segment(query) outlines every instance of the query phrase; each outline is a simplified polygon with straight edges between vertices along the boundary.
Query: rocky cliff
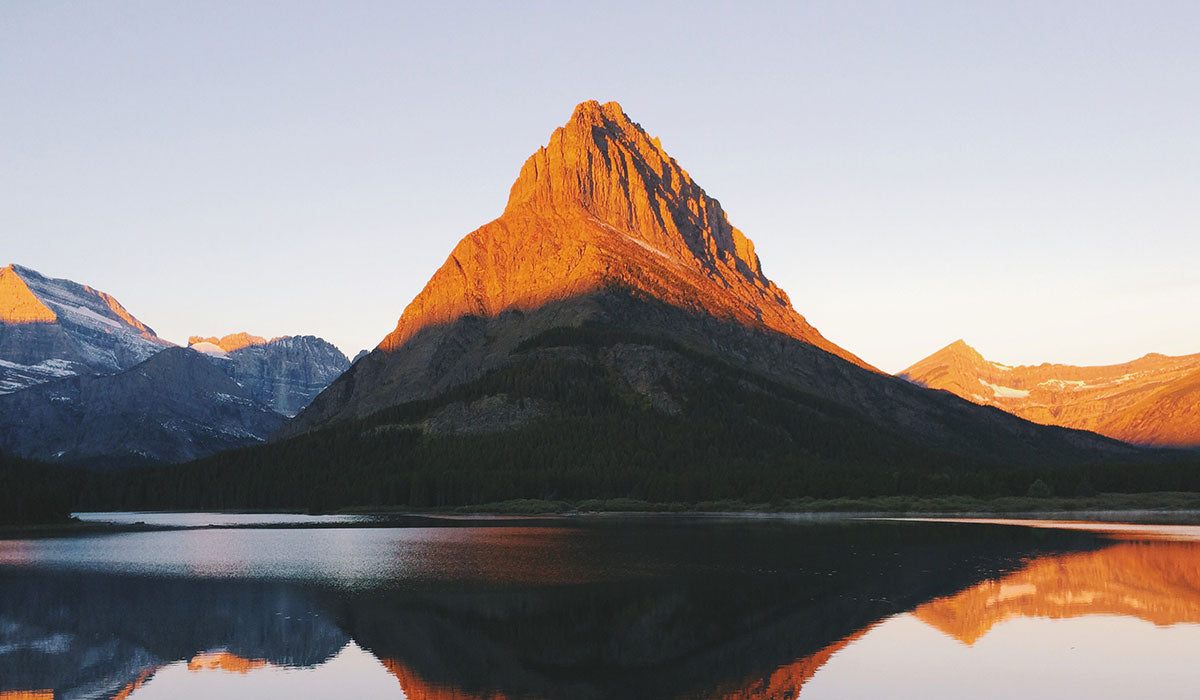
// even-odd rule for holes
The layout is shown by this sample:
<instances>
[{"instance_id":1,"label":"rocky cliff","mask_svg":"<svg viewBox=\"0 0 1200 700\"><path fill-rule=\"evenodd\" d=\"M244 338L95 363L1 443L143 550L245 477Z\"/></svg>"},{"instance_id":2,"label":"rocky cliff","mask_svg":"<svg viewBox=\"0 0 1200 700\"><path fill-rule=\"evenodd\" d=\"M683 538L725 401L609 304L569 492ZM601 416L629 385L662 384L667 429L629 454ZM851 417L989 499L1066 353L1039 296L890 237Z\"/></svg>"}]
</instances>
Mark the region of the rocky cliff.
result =
<instances>
[{"instance_id":1,"label":"rocky cliff","mask_svg":"<svg viewBox=\"0 0 1200 700\"><path fill-rule=\"evenodd\" d=\"M108 294L69 280L48 278L31 269L12 264L0 270L0 394L18 390L47 380L85 373L110 373L130 368L172 344L159 337Z\"/></svg>"},{"instance_id":2,"label":"rocky cliff","mask_svg":"<svg viewBox=\"0 0 1200 700\"><path fill-rule=\"evenodd\" d=\"M1200 447L1200 354L1173 357L1153 353L1123 364L1085 367L1045 363L1035 366L1009 366L988 360L960 339L897 375L922 386L947 391L978 404L994 406L1036 423L1088 430L1136 444L1178 447Z\"/></svg>"},{"instance_id":3,"label":"rocky cliff","mask_svg":"<svg viewBox=\"0 0 1200 700\"><path fill-rule=\"evenodd\" d=\"M468 316L493 317L509 309L533 310L551 303L614 287L751 327L771 329L803 341L859 365L866 363L824 338L793 309L787 295L765 276L752 242L731 224L719 202L707 195L663 149L659 141L630 120L615 101L602 105L593 101L580 104L566 125L555 130L548 144L528 159L512 187L504 215L464 238L400 318L396 328L379 347L395 351L422 329Z\"/></svg>"},{"instance_id":4,"label":"rocky cliff","mask_svg":"<svg viewBox=\"0 0 1200 700\"><path fill-rule=\"evenodd\" d=\"M349 360L335 346L316 336L284 336L269 340L242 332L220 338L192 336L188 346L209 356L249 393L254 400L287 417L293 416L308 405L314 397L349 367Z\"/></svg>"}]
</instances>

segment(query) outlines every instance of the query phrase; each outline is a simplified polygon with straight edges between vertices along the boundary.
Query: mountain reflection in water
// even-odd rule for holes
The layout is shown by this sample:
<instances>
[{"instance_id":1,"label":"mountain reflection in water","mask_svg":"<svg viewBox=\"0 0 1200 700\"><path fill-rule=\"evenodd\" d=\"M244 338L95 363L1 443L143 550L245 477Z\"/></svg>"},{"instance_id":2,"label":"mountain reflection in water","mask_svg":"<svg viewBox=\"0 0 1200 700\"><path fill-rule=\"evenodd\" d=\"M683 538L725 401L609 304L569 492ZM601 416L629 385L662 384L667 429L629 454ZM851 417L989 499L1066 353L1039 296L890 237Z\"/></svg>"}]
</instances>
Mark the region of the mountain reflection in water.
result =
<instances>
[{"instance_id":1,"label":"mountain reflection in water","mask_svg":"<svg viewBox=\"0 0 1200 700\"><path fill-rule=\"evenodd\" d=\"M1007 619L1121 615L1160 625L1200 622L1200 544L1188 541L1111 542L1089 533L998 526L913 523L795 524L638 519L591 526L472 528L404 534L404 552L391 540L366 550L426 560L390 578L349 586L318 562L306 578L292 561L282 563L283 578L239 564L239 575L179 575L173 563L153 560L173 575L96 565L86 554L98 550L81 537L77 561L49 541L9 543L20 558L0 559L0 699L41 698L272 697L405 697L431 700L593 698L795 698L833 658L853 654L881 628L903 617L972 645ZM180 531L176 535L180 558L195 555L188 538L204 534ZM227 530L220 541L236 540L244 531ZM363 537L394 537L382 528ZM230 571L220 565L192 571ZM271 540L286 548L286 535Z\"/></svg>"}]
</instances>

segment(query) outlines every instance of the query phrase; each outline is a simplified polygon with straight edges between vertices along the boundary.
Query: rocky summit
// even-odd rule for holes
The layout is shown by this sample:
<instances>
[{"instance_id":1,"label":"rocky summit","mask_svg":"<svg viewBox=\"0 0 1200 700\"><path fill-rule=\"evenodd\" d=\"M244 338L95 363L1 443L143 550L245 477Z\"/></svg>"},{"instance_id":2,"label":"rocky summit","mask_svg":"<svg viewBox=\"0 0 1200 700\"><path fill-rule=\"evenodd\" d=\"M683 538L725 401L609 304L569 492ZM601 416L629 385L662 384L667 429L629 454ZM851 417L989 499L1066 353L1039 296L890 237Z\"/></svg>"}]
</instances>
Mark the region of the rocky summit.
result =
<instances>
[{"instance_id":1,"label":"rocky summit","mask_svg":"<svg viewBox=\"0 0 1200 700\"><path fill-rule=\"evenodd\" d=\"M1135 444L1177 447L1200 447L1200 354L1173 357L1154 353L1117 365L1085 367L1045 363L1034 366L1010 366L989 360L960 339L901 372L898 376L925 387L947 391L977 404L992 406L1037 423L1087 430Z\"/></svg>"},{"instance_id":2,"label":"rocky summit","mask_svg":"<svg viewBox=\"0 0 1200 700\"><path fill-rule=\"evenodd\" d=\"M130 368L171 344L131 314L112 296L88 286L64 279L49 278L29 268L12 264L0 270L0 394L16 391L45 381L85 373L111 373Z\"/></svg>"},{"instance_id":3,"label":"rocky summit","mask_svg":"<svg viewBox=\"0 0 1200 700\"><path fill-rule=\"evenodd\" d=\"M512 187L504 215L465 237L400 318L396 328L379 346L385 350L396 350L422 329L468 316L493 317L508 309L530 310L607 288L618 288L721 319L784 333L863 367L866 363L826 339L793 309L788 296L765 276L752 242L731 224L719 202L706 194L660 145L626 115L616 102L579 104L568 123L554 131L548 144L529 157Z\"/></svg>"},{"instance_id":4,"label":"rocky summit","mask_svg":"<svg viewBox=\"0 0 1200 700\"><path fill-rule=\"evenodd\" d=\"M504 433L577 418L578 441L601 440L603 415L625 426L602 438L611 446L638 440L636 428L665 416L663 430L676 437L702 423L728 438L719 448L748 460L771 452L784 462L857 461L879 465L894 446L914 461L936 462L946 454L1033 464L1129 456L1135 451L1096 436L1042 427L885 375L822 336L793 307L788 295L768 278L750 240L731 224L724 210L616 103L585 102L522 167L502 216L464 237L375 350L359 360L281 431L280 438L365 419L392 407L406 418L387 429L448 433ZM773 407L753 416L747 407L768 396ZM532 457L514 446L516 463Z\"/></svg>"}]
</instances>

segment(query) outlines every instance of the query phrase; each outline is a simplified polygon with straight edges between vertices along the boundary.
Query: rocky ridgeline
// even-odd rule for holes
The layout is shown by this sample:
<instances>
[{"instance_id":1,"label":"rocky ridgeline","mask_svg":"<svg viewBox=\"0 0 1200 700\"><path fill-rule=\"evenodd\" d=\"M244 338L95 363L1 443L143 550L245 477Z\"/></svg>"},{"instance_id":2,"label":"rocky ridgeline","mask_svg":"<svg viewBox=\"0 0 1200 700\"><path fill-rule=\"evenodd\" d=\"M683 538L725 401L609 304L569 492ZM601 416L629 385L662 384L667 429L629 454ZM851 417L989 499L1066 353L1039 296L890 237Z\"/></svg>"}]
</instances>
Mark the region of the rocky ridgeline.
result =
<instances>
[{"instance_id":1,"label":"rocky ridgeline","mask_svg":"<svg viewBox=\"0 0 1200 700\"><path fill-rule=\"evenodd\" d=\"M1009 366L990 361L960 339L905 370L897 375L922 386L948 391L977 404L993 406L1037 423L1087 430L1135 444L1177 447L1200 447L1200 354L1174 357L1151 353L1133 361L1115 365L1084 367L1045 363L1034 366Z\"/></svg>"},{"instance_id":2,"label":"rocky ridgeline","mask_svg":"<svg viewBox=\"0 0 1200 700\"><path fill-rule=\"evenodd\" d=\"M127 311L111 295L69 280L48 278L31 269L15 265L0 269L0 394L16 391L49 380L85 373L106 374L130 368L171 345Z\"/></svg>"}]
</instances>

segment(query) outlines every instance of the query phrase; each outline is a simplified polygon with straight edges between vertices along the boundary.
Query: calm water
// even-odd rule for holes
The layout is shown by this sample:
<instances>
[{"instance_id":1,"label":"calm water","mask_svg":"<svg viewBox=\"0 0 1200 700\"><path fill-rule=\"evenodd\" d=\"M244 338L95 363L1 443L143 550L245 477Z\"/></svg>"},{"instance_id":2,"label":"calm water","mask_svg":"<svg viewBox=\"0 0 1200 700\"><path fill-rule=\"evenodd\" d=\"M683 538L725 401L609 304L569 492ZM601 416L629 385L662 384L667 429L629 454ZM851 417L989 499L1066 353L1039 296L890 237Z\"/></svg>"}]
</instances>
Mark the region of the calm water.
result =
<instances>
[{"instance_id":1,"label":"calm water","mask_svg":"<svg viewBox=\"0 0 1200 700\"><path fill-rule=\"evenodd\" d=\"M642 517L447 523L445 527L307 527L283 517L280 528L211 528L0 541L0 700L66 698L398 698L515 700L519 698L1053 698L1198 697L1200 687L1200 528L1055 527L945 522L885 522ZM210 525L210 514L174 514L169 524ZM109 516L124 522L148 521L145 514Z\"/></svg>"},{"instance_id":2,"label":"calm water","mask_svg":"<svg viewBox=\"0 0 1200 700\"><path fill-rule=\"evenodd\" d=\"M188 527L220 527L263 525L304 525L352 523L370 521L370 516L354 515L262 514L254 513L164 512L132 512L92 512L74 513L73 516L82 521L121 524L125 525L142 524L157 526Z\"/></svg>"}]
</instances>

